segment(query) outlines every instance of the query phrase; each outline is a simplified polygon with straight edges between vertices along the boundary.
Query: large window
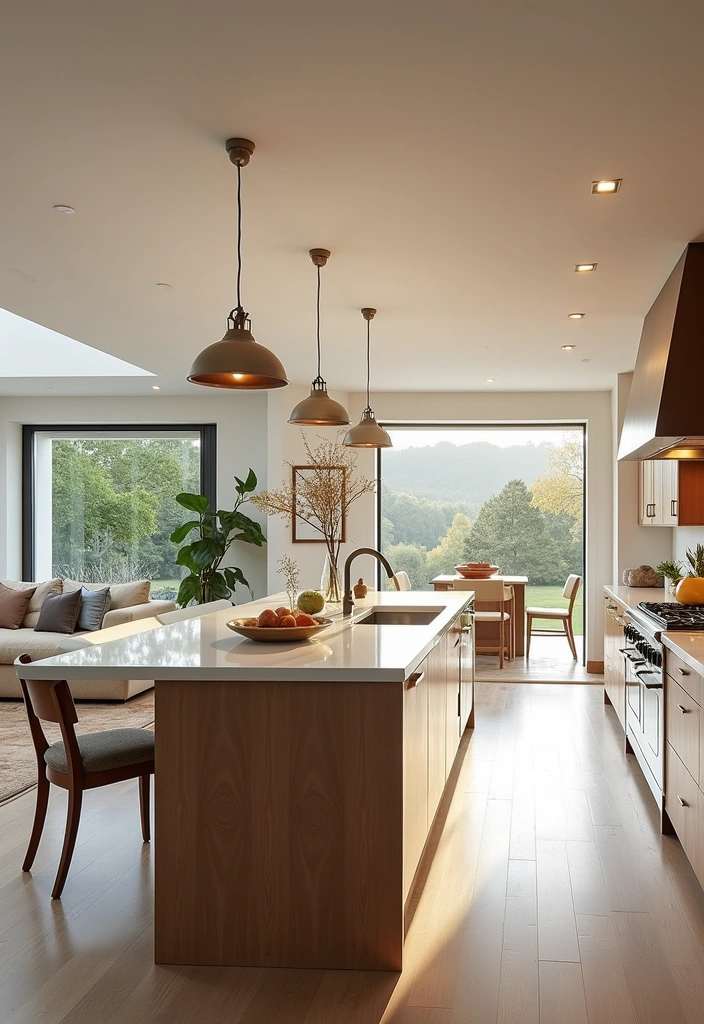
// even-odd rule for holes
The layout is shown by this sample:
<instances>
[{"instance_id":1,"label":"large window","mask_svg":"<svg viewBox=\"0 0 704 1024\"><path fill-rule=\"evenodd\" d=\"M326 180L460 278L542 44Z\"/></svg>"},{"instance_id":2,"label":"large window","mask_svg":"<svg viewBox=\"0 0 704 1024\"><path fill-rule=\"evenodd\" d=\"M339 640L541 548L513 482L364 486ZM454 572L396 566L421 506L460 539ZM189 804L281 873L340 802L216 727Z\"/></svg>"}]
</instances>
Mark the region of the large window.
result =
<instances>
[{"instance_id":1,"label":"large window","mask_svg":"<svg viewBox=\"0 0 704 1024\"><path fill-rule=\"evenodd\" d=\"M44 579L59 576L90 582L116 583L141 578L152 579L152 596L173 597L183 572L175 563L175 548L168 538L187 513L173 500L182 491L205 493L214 501L215 429L214 424L178 427L70 427L28 426L24 428L24 467L23 578Z\"/></svg>"},{"instance_id":2,"label":"large window","mask_svg":"<svg viewBox=\"0 0 704 1024\"><path fill-rule=\"evenodd\" d=\"M455 565L469 561L487 561L498 566L502 574L527 576L526 604L544 607L564 607L561 593L568 573L584 574L584 426L436 427L408 425L388 428L394 447L380 452L379 523L380 547L395 569L407 571L414 589L431 589L434 576L453 573ZM583 588L575 606L575 632L583 633Z\"/></svg>"}]
</instances>

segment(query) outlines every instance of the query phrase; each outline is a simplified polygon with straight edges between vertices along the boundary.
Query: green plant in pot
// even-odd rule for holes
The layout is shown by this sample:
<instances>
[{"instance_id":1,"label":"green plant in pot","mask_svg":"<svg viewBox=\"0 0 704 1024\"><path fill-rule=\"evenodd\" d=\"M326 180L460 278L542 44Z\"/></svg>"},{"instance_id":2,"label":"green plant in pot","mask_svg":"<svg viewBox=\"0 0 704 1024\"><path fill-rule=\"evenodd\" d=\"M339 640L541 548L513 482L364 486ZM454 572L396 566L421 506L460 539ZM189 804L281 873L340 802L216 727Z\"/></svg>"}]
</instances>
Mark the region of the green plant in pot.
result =
<instances>
[{"instance_id":1,"label":"green plant in pot","mask_svg":"<svg viewBox=\"0 0 704 1024\"><path fill-rule=\"evenodd\" d=\"M252 595L251 588L240 567L220 566L231 545L237 541L261 547L266 541L260 525L239 510L249 500L257 485L257 478L251 467L244 481L235 476L236 499L232 510L215 510L206 496L186 492L178 494L175 500L184 508L197 516L177 527L170 536L172 543L180 546L176 556L176 563L186 568L188 573L181 582L177 597L177 602L182 608L192 602L199 604L221 599L229 599L238 585L246 586ZM196 539L182 544L192 531L196 531Z\"/></svg>"},{"instance_id":2,"label":"green plant in pot","mask_svg":"<svg viewBox=\"0 0 704 1024\"><path fill-rule=\"evenodd\" d=\"M682 563L678 561L670 560L664 560L657 566L655 571L665 578L666 588L670 594L674 595L678 583L683 578ZM667 580L670 581L668 586Z\"/></svg>"},{"instance_id":3,"label":"green plant in pot","mask_svg":"<svg viewBox=\"0 0 704 1024\"><path fill-rule=\"evenodd\" d=\"M704 605L704 545L698 543L693 551L687 548L686 555L685 574L677 585L675 595L678 601L684 604Z\"/></svg>"}]
</instances>

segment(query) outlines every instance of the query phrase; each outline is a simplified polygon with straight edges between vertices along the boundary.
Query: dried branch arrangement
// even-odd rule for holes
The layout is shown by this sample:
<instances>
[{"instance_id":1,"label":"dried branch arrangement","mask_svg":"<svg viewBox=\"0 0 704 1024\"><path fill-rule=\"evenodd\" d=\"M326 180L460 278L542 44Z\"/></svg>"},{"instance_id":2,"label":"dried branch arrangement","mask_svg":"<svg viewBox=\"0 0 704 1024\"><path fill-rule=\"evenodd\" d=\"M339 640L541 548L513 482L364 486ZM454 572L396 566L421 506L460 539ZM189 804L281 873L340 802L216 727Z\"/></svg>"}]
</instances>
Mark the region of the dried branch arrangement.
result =
<instances>
[{"instance_id":1,"label":"dried branch arrangement","mask_svg":"<svg viewBox=\"0 0 704 1024\"><path fill-rule=\"evenodd\" d=\"M258 509L268 515L278 515L291 520L296 516L322 534L331 565L337 567L342 539L342 527L351 507L361 496L374 490L374 482L359 474L356 467L357 455L353 450L329 439L321 439L319 444L313 448L302 432L307 474L298 476L295 484L283 484L280 488L264 491L252 497L251 501ZM294 470L294 463L286 462L287 466ZM329 600L340 599L333 596Z\"/></svg>"}]
</instances>

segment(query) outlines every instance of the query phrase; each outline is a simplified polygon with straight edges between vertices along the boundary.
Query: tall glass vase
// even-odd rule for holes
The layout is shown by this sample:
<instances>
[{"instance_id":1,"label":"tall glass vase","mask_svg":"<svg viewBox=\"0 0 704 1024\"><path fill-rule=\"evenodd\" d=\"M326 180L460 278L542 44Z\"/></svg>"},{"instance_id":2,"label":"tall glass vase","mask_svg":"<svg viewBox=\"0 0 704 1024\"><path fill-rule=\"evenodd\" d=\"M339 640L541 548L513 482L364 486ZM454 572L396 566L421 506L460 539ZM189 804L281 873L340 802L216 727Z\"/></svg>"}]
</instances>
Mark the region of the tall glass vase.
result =
<instances>
[{"instance_id":1,"label":"tall glass vase","mask_svg":"<svg viewBox=\"0 0 704 1024\"><path fill-rule=\"evenodd\" d=\"M332 558L329 551L326 554L322 573L320 589L324 597L327 604L341 603L342 596L338 563L336 559Z\"/></svg>"}]
</instances>

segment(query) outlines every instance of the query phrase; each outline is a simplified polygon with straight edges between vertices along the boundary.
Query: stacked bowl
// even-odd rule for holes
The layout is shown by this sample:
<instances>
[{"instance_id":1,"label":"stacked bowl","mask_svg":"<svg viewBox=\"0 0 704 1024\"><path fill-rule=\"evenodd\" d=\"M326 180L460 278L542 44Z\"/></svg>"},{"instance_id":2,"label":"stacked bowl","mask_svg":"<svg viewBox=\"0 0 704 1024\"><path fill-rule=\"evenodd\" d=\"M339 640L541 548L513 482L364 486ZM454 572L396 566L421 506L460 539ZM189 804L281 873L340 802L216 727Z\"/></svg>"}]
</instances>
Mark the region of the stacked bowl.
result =
<instances>
[{"instance_id":1,"label":"stacked bowl","mask_svg":"<svg viewBox=\"0 0 704 1024\"><path fill-rule=\"evenodd\" d=\"M455 566L455 571L465 579L487 579L494 575L498 572L498 567L487 563L466 563L466 564Z\"/></svg>"}]
</instances>

